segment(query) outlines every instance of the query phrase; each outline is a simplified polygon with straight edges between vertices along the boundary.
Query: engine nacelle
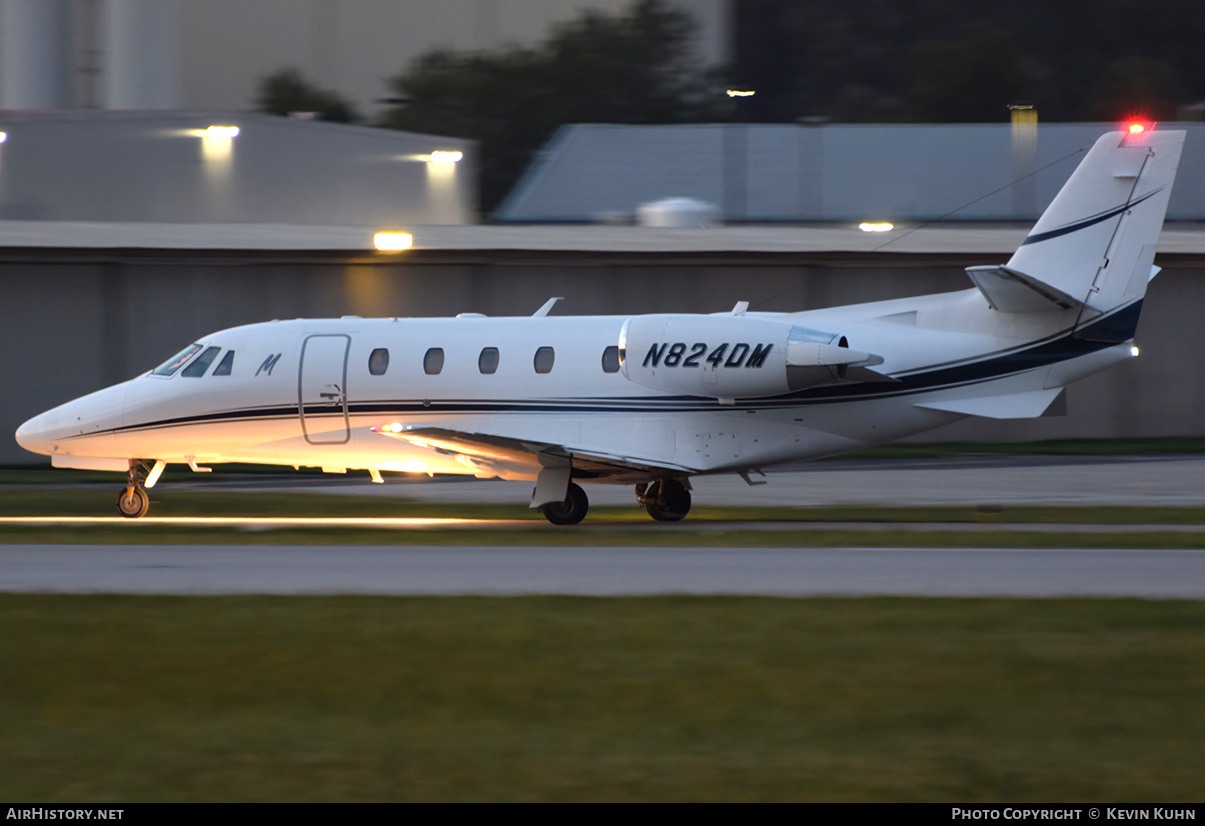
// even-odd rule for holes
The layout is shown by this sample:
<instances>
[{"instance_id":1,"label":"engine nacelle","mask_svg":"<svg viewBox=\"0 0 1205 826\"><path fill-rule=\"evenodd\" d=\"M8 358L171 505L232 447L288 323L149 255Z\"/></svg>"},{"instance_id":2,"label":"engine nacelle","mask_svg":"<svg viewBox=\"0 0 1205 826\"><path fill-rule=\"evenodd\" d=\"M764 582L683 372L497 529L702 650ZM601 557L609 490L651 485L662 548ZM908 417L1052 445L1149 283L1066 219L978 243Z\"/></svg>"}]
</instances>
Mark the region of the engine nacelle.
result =
<instances>
[{"instance_id":1,"label":"engine nacelle","mask_svg":"<svg viewBox=\"0 0 1205 826\"><path fill-rule=\"evenodd\" d=\"M780 395L814 386L846 380L850 368L881 364L883 358L849 349L845 337L766 318L725 315L685 315L667 314L633 316L624 323L619 342L622 373L634 384L671 393L724 399L755 398Z\"/></svg>"}]
</instances>

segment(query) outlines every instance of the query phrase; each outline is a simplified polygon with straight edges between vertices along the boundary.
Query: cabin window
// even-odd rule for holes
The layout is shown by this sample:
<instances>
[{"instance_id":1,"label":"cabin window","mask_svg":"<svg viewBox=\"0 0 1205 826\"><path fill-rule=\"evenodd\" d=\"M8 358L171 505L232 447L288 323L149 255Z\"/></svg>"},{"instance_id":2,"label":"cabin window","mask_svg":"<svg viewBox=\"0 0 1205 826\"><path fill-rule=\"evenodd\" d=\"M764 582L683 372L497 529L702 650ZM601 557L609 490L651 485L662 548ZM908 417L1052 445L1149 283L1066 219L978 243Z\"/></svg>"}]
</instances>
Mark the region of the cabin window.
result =
<instances>
[{"instance_id":1,"label":"cabin window","mask_svg":"<svg viewBox=\"0 0 1205 826\"><path fill-rule=\"evenodd\" d=\"M537 349L534 358L534 368L536 373L543 374L550 373L553 367L555 355L552 347L545 346Z\"/></svg>"},{"instance_id":2,"label":"cabin window","mask_svg":"<svg viewBox=\"0 0 1205 826\"><path fill-rule=\"evenodd\" d=\"M214 370L212 376L227 376L231 375L235 351L233 350L228 350Z\"/></svg>"},{"instance_id":3,"label":"cabin window","mask_svg":"<svg viewBox=\"0 0 1205 826\"><path fill-rule=\"evenodd\" d=\"M153 375L168 376L174 375L176 371L199 351L203 348L201 344L192 344L184 349L152 371Z\"/></svg>"},{"instance_id":4,"label":"cabin window","mask_svg":"<svg viewBox=\"0 0 1205 826\"><path fill-rule=\"evenodd\" d=\"M425 373L429 375L436 375L441 372L444 364L444 350L441 348L430 348L424 356L423 365Z\"/></svg>"},{"instance_id":5,"label":"cabin window","mask_svg":"<svg viewBox=\"0 0 1205 826\"><path fill-rule=\"evenodd\" d=\"M202 377L221 349L220 347L213 346L208 348L182 371L181 375L185 377Z\"/></svg>"},{"instance_id":6,"label":"cabin window","mask_svg":"<svg viewBox=\"0 0 1205 826\"><path fill-rule=\"evenodd\" d=\"M384 348L376 348L371 353L368 362L369 371L371 375L377 376L384 375L388 369L389 361L389 351Z\"/></svg>"},{"instance_id":7,"label":"cabin window","mask_svg":"<svg viewBox=\"0 0 1205 826\"><path fill-rule=\"evenodd\" d=\"M620 359L618 346L613 345L605 348L603 352L601 362L603 371L607 373L617 373L620 369Z\"/></svg>"},{"instance_id":8,"label":"cabin window","mask_svg":"<svg viewBox=\"0 0 1205 826\"><path fill-rule=\"evenodd\" d=\"M486 347L481 352L479 358L479 371L483 374L492 374L496 372L499 362L499 350L495 347Z\"/></svg>"}]
</instances>

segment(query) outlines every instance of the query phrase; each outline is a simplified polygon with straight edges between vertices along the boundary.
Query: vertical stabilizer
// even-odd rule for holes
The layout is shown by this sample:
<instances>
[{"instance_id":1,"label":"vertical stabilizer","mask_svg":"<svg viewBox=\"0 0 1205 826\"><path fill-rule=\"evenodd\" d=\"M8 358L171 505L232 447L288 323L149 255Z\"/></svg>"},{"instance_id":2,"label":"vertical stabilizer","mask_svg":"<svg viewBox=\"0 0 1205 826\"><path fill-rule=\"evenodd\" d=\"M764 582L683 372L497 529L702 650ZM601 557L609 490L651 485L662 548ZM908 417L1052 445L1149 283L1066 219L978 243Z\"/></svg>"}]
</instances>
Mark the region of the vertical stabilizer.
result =
<instances>
[{"instance_id":1,"label":"vertical stabilizer","mask_svg":"<svg viewBox=\"0 0 1205 826\"><path fill-rule=\"evenodd\" d=\"M1186 133L1181 131L1110 132L1098 140L1007 264L1007 270L1021 274L1079 302L1087 308L1082 320L1115 310L1143 296L1151 276L1154 255Z\"/></svg>"}]
</instances>

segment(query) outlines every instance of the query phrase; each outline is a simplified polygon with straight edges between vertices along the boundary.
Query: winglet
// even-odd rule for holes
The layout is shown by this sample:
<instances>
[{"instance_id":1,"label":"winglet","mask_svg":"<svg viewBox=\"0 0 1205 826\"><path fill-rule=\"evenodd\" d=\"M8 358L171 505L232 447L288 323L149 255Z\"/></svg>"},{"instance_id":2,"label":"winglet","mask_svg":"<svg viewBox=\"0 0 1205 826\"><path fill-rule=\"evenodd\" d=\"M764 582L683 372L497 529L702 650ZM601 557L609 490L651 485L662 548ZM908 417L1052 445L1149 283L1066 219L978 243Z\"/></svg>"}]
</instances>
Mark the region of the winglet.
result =
<instances>
[{"instance_id":1,"label":"winglet","mask_svg":"<svg viewBox=\"0 0 1205 826\"><path fill-rule=\"evenodd\" d=\"M541 306L531 317L544 317L548 315L558 301L562 300L564 297L552 297Z\"/></svg>"},{"instance_id":2,"label":"winglet","mask_svg":"<svg viewBox=\"0 0 1205 826\"><path fill-rule=\"evenodd\" d=\"M738 301L736 303L731 311L731 316L744 316L749 308L749 301Z\"/></svg>"}]
</instances>

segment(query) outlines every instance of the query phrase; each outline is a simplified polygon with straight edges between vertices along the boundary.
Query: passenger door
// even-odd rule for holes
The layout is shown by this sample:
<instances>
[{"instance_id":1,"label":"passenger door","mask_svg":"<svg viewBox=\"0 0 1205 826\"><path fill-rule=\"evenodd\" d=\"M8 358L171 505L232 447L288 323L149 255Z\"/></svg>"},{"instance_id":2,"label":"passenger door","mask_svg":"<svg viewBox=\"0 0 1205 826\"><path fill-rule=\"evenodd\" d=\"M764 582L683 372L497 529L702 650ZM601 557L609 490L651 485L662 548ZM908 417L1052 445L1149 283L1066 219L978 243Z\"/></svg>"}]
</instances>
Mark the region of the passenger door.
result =
<instances>
[{"instance_id":1,"label":"passenger door","mask_svg":"<svg viewBox=\"0 0 1205 826\"><path fill-rule=\"evenodd\" d=\"M314 445L347 443L350 439L347 399L347 364L350 336L342 334L309 335L303 342L299 372L299 407L302 432L307 442Z\"/></svg>"}]
</instances>

